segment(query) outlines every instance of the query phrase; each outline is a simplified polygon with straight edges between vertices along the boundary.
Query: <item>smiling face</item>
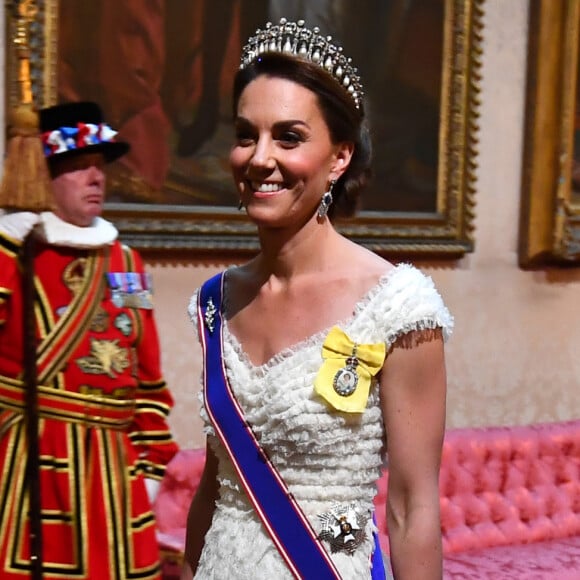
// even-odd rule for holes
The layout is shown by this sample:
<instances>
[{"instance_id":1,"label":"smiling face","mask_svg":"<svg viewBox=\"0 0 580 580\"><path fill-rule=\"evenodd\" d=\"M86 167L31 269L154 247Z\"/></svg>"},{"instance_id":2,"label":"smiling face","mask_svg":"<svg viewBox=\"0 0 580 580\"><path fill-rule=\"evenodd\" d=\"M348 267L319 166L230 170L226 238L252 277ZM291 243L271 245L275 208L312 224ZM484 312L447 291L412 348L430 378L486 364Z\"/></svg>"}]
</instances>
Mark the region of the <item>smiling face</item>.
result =
<instances>
[{"instance_id":1,"label":"smiling face","mask_svg":"<svg viewBox=\"0 0 580 580\"><path fill-rule=\"evenodd\" d=\"M348 166L352 152L352 144L333 144L326 124L314 93L298 84L288 80L274 77L260 76L248 84L240 96L235 123L236 141L230 153L230 163L238 192L250 218L261 227L283 227L302 224L314 219L322 194L326 191L331 180L337 180Z\"/></svg>"},{"instance_id":2,"label":"smiling face","mask_svg":"<svg viewBox=\"0 0 580 580\"><path fill-rule=\"evenodd\" d=\"M63 220L74 225L82 227L90 226L95 218L102 213L105 193L105 177L103 171L105 161L102 153L85 153L57 161L52 170L53 177L52 184L56 208L55 213Z\"/></svg>"}]
</instances>

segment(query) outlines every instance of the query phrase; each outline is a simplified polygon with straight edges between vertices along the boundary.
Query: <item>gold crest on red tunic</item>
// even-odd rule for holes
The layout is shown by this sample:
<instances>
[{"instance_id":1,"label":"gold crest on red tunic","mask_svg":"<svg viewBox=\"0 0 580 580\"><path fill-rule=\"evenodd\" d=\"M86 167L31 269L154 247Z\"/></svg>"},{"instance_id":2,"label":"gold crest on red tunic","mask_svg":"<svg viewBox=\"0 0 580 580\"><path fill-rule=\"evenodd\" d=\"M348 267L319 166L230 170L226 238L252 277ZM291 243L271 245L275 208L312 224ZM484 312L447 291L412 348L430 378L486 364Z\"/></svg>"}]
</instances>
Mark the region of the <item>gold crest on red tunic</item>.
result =
<instances>
[{"instance_id":1,"label":"gold crest on red tunic","mask_svg":"<svg viewBox=\"0 0 580 580\"><path fill-rule=\"evenodd\" d=\"M68 264L63 271L62 279L64 284L68 287L74 298L81 288L84 280L87 258L77 258Z\"/></svg>"},{"instance_id":2,"label":"gold crest on red tunic","mask_svg":"<svg viewBox=\"0 0 580 580\"><path fill-rule=\"evenodd\" d=\"M128 349L119 346L119 339L111 340L98 340L91 337L91 355L78 358L76 362L80 369L87 374L103 374L113 378L118 374L122 374L125 369L130 366Z\"/></svg>"}]
</instances>

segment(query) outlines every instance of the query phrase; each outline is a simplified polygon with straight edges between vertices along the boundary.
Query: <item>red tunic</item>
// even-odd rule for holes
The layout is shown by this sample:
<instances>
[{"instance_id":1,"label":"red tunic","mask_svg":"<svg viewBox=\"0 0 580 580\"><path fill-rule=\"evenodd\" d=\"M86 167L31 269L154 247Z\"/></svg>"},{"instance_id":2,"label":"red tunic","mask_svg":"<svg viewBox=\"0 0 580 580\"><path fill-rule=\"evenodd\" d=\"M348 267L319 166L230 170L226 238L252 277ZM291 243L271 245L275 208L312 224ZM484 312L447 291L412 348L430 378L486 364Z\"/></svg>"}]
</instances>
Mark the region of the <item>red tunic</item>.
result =
<instances>
[{"instance_id":1,"label":"red tunic","mask_svg":"<svg viewBox=\"0 0 580 580\"><path fill-rule=\"evenodd\" d=\"M165 422L173 402L161 374L158 338L152 310L113 302L111 290L105 279L107 272L144 272L139 255L116 242L105 249L86 250L40 245L35 259L36 317L38 342L40 437L40 475L42 514L43 570L45 578L109 579L160 579L158 548L155 535L155 523L144 484L144 476L162 478L166 464L178 449ZM28 498L25 479L27 451L22 373L22 302L17 259L18 243L0 236L0 579L29 577Z\"/></svg>"}]
</instances>

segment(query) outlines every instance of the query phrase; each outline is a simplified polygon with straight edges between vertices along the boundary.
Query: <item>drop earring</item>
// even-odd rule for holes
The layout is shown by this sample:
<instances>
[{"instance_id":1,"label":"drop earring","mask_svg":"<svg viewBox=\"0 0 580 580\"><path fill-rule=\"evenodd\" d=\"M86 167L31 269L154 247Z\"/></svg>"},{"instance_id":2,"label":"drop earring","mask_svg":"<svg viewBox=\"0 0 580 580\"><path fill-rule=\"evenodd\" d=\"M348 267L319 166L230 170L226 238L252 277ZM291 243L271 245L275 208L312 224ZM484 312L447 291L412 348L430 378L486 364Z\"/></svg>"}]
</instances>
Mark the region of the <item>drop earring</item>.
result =
<instances>
[{"instance_id":1,"label":"drop earring","mask_svg":"<svg viewBox=\"0 0 580 580\"><path fill-rule=\"evenodd\" d=\"M244 206L243 207L243 202L240 198L237 209L239 210L237 211L242 211L242 210Z\"/></svg>"},{"instance_id":2,"label":"drop earring","mask_svg":"<svg viewBox=\"0 0 580 580\"><path fill-rule=\"evenodd\" d=\"M336 181L331 179L328 190L323 194L318 208L317 215L319 221L322 221L327 216L328 210L333 200L332 191Z\"/></svg>"}]
</instances>

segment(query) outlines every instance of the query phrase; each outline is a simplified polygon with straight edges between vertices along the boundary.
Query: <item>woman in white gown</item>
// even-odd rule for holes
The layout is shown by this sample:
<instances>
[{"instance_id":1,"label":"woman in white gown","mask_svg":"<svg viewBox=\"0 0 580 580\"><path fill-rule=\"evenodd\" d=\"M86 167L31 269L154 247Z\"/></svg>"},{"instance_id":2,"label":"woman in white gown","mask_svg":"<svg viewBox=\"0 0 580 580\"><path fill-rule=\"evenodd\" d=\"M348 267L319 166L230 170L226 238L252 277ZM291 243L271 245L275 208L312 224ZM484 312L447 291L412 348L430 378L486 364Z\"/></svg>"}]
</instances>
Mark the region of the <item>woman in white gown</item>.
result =
<instances>
[{"instance_id":1,"label":"woman in white gown","mask_svg":"<svg viewBox=\"0 0 580 580\"><path fill-rule=\"evenodd\" d=\"M373 515L374 485L387 456L389 468L387 516L390 560L395 578L438 579L442 576L438 476L445 421L446 380L443 345L454 322L430 279L410 265L394 265L342 236L333 225L334 218L352 216L369 173L371 150L360 81L350 63L330 40L298 23L281 22L257 32L246 45L234 89L235 140L229 159L241 204L258 230L261 251L255 258L218 276L215 290L196 290L189 309L205 351L218 339L218 359L206 353L202 412L208 440L205 472L189 513L183 578L376 578L381 574ZM259 451L246 459L235 448L247 435ZM222 415L221 405L231 397L232 414ZM272 473L273 488L263 487ZM239 418L239 431L228 431ZM280 488L282 500L271 501ZM309 565L320 558L319 570Z\"/></svg>"}]
</instances>

